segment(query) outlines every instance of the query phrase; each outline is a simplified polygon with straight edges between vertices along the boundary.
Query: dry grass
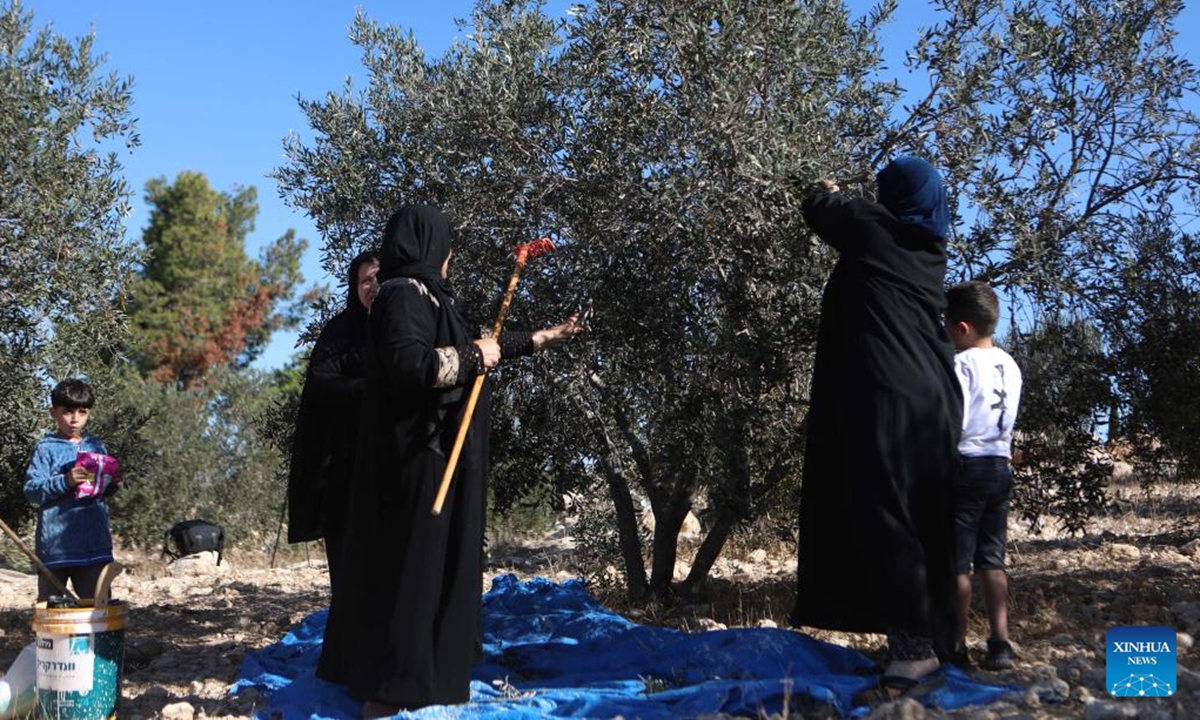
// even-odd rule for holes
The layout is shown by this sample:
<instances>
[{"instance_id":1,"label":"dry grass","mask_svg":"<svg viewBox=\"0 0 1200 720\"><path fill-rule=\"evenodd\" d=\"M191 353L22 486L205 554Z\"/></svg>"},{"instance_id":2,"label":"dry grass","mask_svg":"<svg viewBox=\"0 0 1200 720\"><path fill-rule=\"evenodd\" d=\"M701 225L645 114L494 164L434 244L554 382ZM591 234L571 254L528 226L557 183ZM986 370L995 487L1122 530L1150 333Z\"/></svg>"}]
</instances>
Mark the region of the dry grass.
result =
<instances>
[{"instance_id":1,"label":"dry grass","mask_svg":"<svg viewBox=\"0 0 1200 720\"><path fill-rule=\"evenodd\" d=\"M1200 534L1200 483L1145 487L1125 481L1110 488L1111 504L1082 537L1071 537L1051 526L1038 535L1015 525L1010 530L1012 611L1011 633L1018 646L1019 668L1003 675L976 671L981 678L1030 684L1064 681L1064 696L1053 704L1031 697L1022 704L988 708L995 716L1078 717L1089 697L1104 698L1104 637L1112 625L1166 625L1193 636L1200 634L1200 550L1187 550ZM231 553L227 571L211 576L171 578L156 553L120 554L133 572L118 579L113 591L133 603L130 642L157 641L162 649L148 667L130 670L126 676L124 718L155 718L165 706L184 702L207 717L246 717L261 700L253 697L229 698L225 693L246 653L277 641L291 625L328 602L327 581L319 548L312 547L307 562L302 551L294 551L275 569L267 567L268 555ZM697 601L630 605L618 583L592 585L599 600L641 622L694 630L722 626L755 626L769 622L785 628L795 594L795 551L793 543L740 538L717 564L703 596ZM504 572L561 580L578 575L570 534L562 529L536 541L506 541L491 547L489 576ZM0 577L0 667L5 667L30 638L29 626L34 588L32 577ZM1185 686L1175 699L1139 701L1139 709L1166 717L1191 717L1200 700L1200 688ZM874 654L883 646L879 636L814 631L815 636ZM829 711L798 696L791 700L785 717L823 717ZM977 651L987 633L984 619L978 610L971 619L970 637ZM1197 647L1180 645L1180 668L1200 667Z\"/></svg>"}]
</instances>

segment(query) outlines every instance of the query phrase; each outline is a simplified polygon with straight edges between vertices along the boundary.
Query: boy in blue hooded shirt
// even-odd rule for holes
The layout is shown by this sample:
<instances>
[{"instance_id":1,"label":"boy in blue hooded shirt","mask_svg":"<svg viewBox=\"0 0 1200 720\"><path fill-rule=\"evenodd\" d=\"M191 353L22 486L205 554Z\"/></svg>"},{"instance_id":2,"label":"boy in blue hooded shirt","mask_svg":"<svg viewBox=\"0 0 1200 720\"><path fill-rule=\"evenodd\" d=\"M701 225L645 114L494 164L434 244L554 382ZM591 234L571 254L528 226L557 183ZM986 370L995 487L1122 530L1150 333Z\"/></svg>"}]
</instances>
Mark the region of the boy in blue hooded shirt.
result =
<instances>
[{"instance_id":1,"label":"boy in blue hooded shirt","mask_svg":"<svg viewBox=\"0 0 1200 720\"><path fill-rule=\"evenodd\" d=\"M120 483L113 482L101 495L77 498L76 488L92 479L91 474L76 466L78 452L108 453L101 440L84 432L95 399L92 387L81 379L68 379L57 384L52 391L50 413L57 426L56 431L46 435L34 446L24 489L27 499L39 507L35 549L38 557L64 587L69 580L80 599L93 599L101 569L113 560L108 508L104 498L117 490ZM46 600L57 590L48 579L38 575L38 601Z\"/></svg>"}]
</instances>

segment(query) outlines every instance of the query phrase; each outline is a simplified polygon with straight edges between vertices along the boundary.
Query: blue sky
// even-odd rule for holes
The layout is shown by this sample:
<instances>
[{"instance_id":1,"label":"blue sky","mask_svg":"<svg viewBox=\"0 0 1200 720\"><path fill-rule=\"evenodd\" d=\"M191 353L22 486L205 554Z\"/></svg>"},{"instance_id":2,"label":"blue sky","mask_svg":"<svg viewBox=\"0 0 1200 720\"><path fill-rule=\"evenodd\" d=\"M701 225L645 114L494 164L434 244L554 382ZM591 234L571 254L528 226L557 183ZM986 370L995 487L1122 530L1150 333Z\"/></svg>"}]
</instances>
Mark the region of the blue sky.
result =
<instances>
[{"instance_id":1,"label":"blue sky","mask_svg":"<svg viewBox=\"0 0 1200 720\"><path fill-rule=\"evenodd\" d=\"M56 32L73 37L96 31L96 51L109 57L105 69L133 78L134 113L143 145L123 157L126 177L134 193L134 211L127 224L128 235L139 238L148 218L142 192L147 179L162 176L172 179L183 169L205 173L214 187L226 191L250 185L257 187L260 211L246 251L252 256L291 227L311 244L302 266L306 283L337 284L320 267L316 250L321 240L310 220L280 200L275 182L266 175L283 162L282 140L291 130L311 138L295 97L315 98L341 88L347 76L360 76L361 60L346 33L358 6L379 22L411 29L428 55L440 55L458 32L454 18L466 18L474 4L472 0L345 2L341 0L207 0L200 2L133 0L24 0L24 7L33 11L36 28L51 22ZM918 27L931 19L925 1L901 0L900 9L883 37L893 71L901 72L900 59L916 38ZM264 368L282 366L293 352L296 333L279 332L255 365ZM1195 27L1200 11L1185 9L1180 27ZM869 0L852 0L848 3L857 15L871 7ZM552 0L550 11L564 11L569 0ZM1193 57L1185 34L1178 49Z\"/></svg>"}]
</instances>

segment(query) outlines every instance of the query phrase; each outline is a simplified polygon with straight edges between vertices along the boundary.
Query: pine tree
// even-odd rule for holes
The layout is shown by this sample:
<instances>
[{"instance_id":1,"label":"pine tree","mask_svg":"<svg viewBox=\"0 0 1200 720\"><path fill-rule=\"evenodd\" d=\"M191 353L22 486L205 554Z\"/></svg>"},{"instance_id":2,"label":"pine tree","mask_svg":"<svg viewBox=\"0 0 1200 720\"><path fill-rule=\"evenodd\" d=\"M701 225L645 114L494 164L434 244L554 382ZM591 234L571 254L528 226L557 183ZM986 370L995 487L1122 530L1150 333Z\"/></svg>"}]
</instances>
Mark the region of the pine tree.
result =
<instances>
[{"instance_id":1,"label":"pine tree","mask_svg":"<svg viewBox=\"0 0 1200 720\"><path fill-rule=\"evenodd\" d=\"M245 366L260 353L273 331L296 320L294 310L286 305L301 279L298 262L306 244L290 230L266 249L258 262L247 257L245 245L258 211L255 187L242 188L231 194L213 189L203 173L184 171L170 184L160 177L147 183L146 199L151 208L150 221L142 236L148 256L143 272L132 288L131 319L135 331L134 354L141 370L156 379L186 387L200 379L215 365Z\"/></svg>"}]
</instances>

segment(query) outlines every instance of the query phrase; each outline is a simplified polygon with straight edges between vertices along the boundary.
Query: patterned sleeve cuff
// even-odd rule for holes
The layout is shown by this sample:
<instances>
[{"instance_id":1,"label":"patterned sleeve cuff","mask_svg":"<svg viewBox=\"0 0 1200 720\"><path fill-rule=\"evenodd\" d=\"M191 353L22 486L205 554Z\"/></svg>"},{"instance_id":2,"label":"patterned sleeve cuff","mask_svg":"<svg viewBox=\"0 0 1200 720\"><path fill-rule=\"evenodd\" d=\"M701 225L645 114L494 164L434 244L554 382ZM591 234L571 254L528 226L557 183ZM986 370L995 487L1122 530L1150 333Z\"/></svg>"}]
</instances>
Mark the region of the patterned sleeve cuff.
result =
<instances>
[{"instance_id":1,"label":"patterned sleeve cuff","mask_svg":"<svg viewBox=\"0 0 1200 720\"><path fill-rule=\"evenodd\" d=\"M499 343L502 358L509 358L530 355L534 353L533 331L519 331L505 330L501 335Z\"/></svg>"},{"instance_id":2,"label":"patterned sleeve cuff","mask_svg":"<svg viewBox=\"0 0 1200 720\"><path fill-rule=\"evenodd\" d=\"M472 341L460 347L441 347L435 349L439 362L438 371L433 388L444 388L465 385L484 368L482 350Z\"/></svg>"}]
</instances>

